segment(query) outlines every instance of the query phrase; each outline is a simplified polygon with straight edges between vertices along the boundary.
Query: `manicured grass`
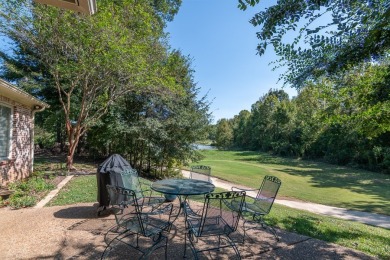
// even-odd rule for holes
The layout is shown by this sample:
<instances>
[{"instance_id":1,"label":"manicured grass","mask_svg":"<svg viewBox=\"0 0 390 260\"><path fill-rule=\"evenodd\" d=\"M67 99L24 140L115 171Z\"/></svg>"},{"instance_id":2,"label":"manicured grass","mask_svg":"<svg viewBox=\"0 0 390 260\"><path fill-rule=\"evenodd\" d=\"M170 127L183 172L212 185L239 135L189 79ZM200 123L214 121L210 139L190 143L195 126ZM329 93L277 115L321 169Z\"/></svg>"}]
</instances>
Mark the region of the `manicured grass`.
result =
<instances>
[{"instance_id":1,"label":"manicured grass","mask_svg":"<svg viewBox=\"0 0 390 260\"><path fill-rule=\"evenodd\" d=\"M204 150L202 152L205 157L202 161L195 163L211 166L212 170L212 175L231 182L255 188L258 188L262 180L265 175L272 175L276 176L282 180L282 185L278 197L286 197L328 205L356 210L371 212L390 215L390 175L388 175L339 166L316 162L276 157L264 153L240 151L230 151Z\"/></svg>"},{"instance_id":2,"label":"manicured grass","mask_svg":"<svg viewBox=\"0 0 390 260\"><path fill-rule=\"evenodd\" d=\"M76 176L71 179L69 183L63 187L56 197L53 198L47 206L64 205L68 205L78 203L86 203L90 202L93 203L97 202L97 181L95 175L90 175L86 176Z\"/></svg>"},{"instance_id":3,"label":"manicured grass","mask_svg":"<svg viewBox=\"0 0 390 260\"><path fill-rule=\"evenodd\" d=\"M343 220L326 216L317 215L306 211L298 210L275 204L272 209L269 216L265 218L267 222L274 226L278 226L282 229L300 234L305 235L325 241L341 245L353 249L355 249L382 259L390 259L390 230L367 225L356 222Z\"/></svg>"},{"instance_id":4,"label":"manicured grass","mask_svg":"<svg viewBox=\"0 0 390 260\"><path fill-rule=\"evenodd\" d=\"M77 176L73 177L69 183L63 187L57 195L50 202L47 206L65 205L69 205L77 203L89 203L87 202L93 203L97 202L97 180L95 175L88 175L86 176ZM140 178L142 189L150 191L149 187L151 182L145 179Z\"/></svg>"}]
</instances>

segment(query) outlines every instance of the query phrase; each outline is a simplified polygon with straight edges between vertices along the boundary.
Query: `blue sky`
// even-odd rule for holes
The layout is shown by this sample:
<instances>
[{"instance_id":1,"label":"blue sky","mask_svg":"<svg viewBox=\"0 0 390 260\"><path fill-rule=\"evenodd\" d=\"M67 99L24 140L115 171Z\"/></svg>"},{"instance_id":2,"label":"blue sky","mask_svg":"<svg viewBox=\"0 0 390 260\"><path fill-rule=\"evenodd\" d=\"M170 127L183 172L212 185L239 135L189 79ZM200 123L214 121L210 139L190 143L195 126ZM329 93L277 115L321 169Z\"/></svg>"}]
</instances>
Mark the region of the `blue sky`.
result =
<instances>
[{"instance_id":1,"label":"blue sky","mask_svg":"<svg viewBox=\"0 0 390 260\"><path fill-rule=\"evenodd\" d=\"M181 50L184 55L188 55L193 59L192 66L195 71L194 79L201 91L200 96L205 95L208 91L208 99L213 101L210 110L213 114L214 122L222 118L232 118L242 110L246 109L250 111L252 105L271 88L282 88L282 82L276 82L282 70L272 71L272 66L268 63L277 59L270 47L264 56L256 56L256 47L258 43L256 36L258 29L252 26L249 21L253 15L264 7L264 5L258 5L243 12L237 8L238 0L184 0L181 7L173 22L169 23L166 31L170 33L170 44L172 48ZM283 88L291 97L296 95L296 89ZM263 2L272 2L268 0Z\"/></svg>"}]
</instances>

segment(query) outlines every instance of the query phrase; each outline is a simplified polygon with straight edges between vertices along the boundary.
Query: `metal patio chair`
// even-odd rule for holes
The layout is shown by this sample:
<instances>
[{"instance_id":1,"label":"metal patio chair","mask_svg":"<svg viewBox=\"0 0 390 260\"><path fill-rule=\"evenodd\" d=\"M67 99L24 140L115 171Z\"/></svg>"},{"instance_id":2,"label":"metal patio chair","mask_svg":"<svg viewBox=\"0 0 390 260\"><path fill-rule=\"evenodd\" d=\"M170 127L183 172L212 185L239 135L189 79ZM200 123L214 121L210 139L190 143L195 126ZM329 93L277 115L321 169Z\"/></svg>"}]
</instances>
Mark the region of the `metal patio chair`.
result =
<instances>
[{"instance_id":1,"label":"metal patio chair","mask_svg":"<svg viewBox=\"0 0 390 260\"><path fill-rule=\"evenodd\" d=\"M192 179L200 180L205 181L212 183L211 178L211 167L203 165L195 165L190 168L190 173L189 178ZM196 201L200 202L199 201L203 202L204 200L204 195L193 195L187 197L187 203L183 204L187 207L187 212L188 216L197 215L199 210L195 210L194 208L189 201L189 200Z\"/></svg>"},{"instance_id":2,"label":"metal patio chair","mask_svg":"<svg viewBox=\"0 0 390 260\"><path fill-rule=\"evenodd\" d=\"M187 244L187 240L189 240L191 250L196 260L199 254L205 252L213 252L221 254L221 249L229 247L233 249L237 259L241 259L240 254L230 235L237 230L239 219L241 215L241 208L243 204L245 196L245 192L228 191L230 192L214 193L205 194L203 208L199 215L188 217L187 207L184 207L185 218L187 230L185 238L185 249ZM237 207L237 209L232 210L232 208L226 206L232 204L232 200ZM186 257L186 249L183 256ZM228 259L232 259L230 255Z\"/></svg>"},{"instance_id":3,"label":"metal patio chair","mask_svg":"<svg viewBox=\"0 0 390 260\"><path fill-rule=\"evenodd\" d=\"M171 217L173 206L172 204L164 204L157 208L148 208L143 206L144 198L137 197L137 192L132 190L117 186L107 185L107 189L110 197L111 210L115 216L116 225L109 229L105 235L105 240L107 245L100 259L116 257L121 258L120 253L127 257L124 253L127 247L137 250L141 254L139 259L147 259L156 249L165 248L165 259L167 259L167 246L168 238L164 233L169 232L172 226Z\"/></svg>"},{"instance_id":4,"label":"metal patio chair","mask_svg":"<svg viewBox=\"0 0 390 260\"><path fill-rule=\"evenodd\" d=\"M246 200L242 208L243 213L249 213L251 216L251 220L243 219L243 232L244 230L243 242L245 241L246 231L251 229L258 228L258 226L250 227L246 228L244 224L252 222L256 224L260 224L262 228L270 227L269 228L278 242L279 238L276 233L275 229L271 226L266 225L264 218L265 215L269 214L281 185L281 180L274 176L265 176L263 180L259 189L243 189L235 187L232 187L232 191L247 191L247 197L251 198L253 201ZM257 191L256 197L252 197L248 195L248 191ZM234 208L236 208L240 205L234 205L234 203L230 205Z\"/></svg>"},{"instance_id":5,"label":"metal patio chair","mask_svg":"<svg viewBox=\"0 0 390 260\"><path fill-rule=\"evenodd\" d=\"M190 179L195 179L211 182L211 167L203 165L195 165L190 168Z\"/></svg>"},{"instance_id":6,"label":"metal patio chair","mask_svg":"<svg viewBox=\"0 0 390 260\"><path fill-rule=\"evenodd\" d=\"M152 206L150 205L158 206L166 201L165 197L161 194L156 194L150 187L152 182L145 179L140 178L137 171L134 169L129 169L119 173L120 177L118 183L111 183L111 185L118 186L128 189L133 190L136 194L138 198L145 198L142 205Z\"/></svg>"}]
</instances>

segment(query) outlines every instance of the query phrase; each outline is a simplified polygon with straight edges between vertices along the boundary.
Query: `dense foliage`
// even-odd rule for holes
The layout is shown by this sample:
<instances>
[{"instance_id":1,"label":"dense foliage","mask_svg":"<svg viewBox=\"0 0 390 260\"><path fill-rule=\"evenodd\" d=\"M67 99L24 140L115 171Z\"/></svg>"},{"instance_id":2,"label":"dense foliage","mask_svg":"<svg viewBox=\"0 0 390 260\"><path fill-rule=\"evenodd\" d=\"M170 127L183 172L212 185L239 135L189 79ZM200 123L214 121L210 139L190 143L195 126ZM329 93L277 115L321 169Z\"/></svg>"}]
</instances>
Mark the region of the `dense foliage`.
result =
<instances>
[{"instance_id":1,"label":"dense foliage","mask_svg":"<svg viewBox=\"0 0 390 260\"><path fill-rule=\"evenodd\" d=\"M190 144L208 123L208 105L204 98L198 101L197 90L193 82L189 61L178 52L170 50L164 30L167 21L172 20L181 4L181 0L152 0L140 1L130 0L114 1L104 0L98 1L98 12L92 16L87 16L45 5L35 3L30 0L18 0L14 1L0 1L0 27L1 41L11 43L0 46L0 76L14 83L50 104L51 108L37 117L38 140L39 144L61 143L61 148L66 148L68 169L72 169L75 152L91 148L99 155L107 155L114 152L140 154L133 163L138 163L151 154L163 161L158 164L167 167L175 160L182 161L194 152Z\"/></svg>"},{"instance_id":2,"label":"dense foliage","mask_svg":"<svg viewBox=\"0 0 390 260\"><path fill-rule=\"evenodd\" d=\"M280 76L284 82L298 88L304 86L306 81L316 80L320 77L336 74L356 64L369 61L379 61L390 48L390 2L386 0L297 0L280 0L254 15L250 21L252 25L261 28L257 35L260 41L257 48L259 55L263 55L268 47L272 47L280 59L275 62L275 67L283 67L287 71ZM267 2L258 0L239 0L239 7L244 10L249 6L254 6L260 2Z\"/></svg>"},{"instance_id":3,"label":"dense foliage","mask_svg":"<svg viewBox=\"0 0 390 260\"><path fill-rule=\"evenodd\" d=\"M163 20L151 2L140 3L131 0L114 3L110 1L100 1L98 14L91 16L84 16L71 12L48 6L21 0L11 2L2 2L0 11L1 33L13 42L13 52L1 51L4 62L3 75L7 79L19 81L19 85L28 85L31 91L43 95L50 93L47 99L56 98L55 107L62 109L65 130L69 147L67 159L68 168L72 168L74 153L80 139L90 127L96 124L105 113L114 100L125 93L141 89L169 88L173 89L179 87L166 84L169 79L161 76L163 68L159 65L165 57L166 49L161 42L163 34Z\"/></svg>"},{"instance_id":4,"label":"dense foliage","mask_svg":"<svg viewBox=\"0 0 390 260\"><path fill-rule=\"evenodd\" d=\"M171 168L199 158L199 154L194 149L194 142L207 138L207 127L209 123L209 104L205 97L198 100L198 89L193 81L190 61L175 50L171 55L166 65L172 75L183 88L183 93L175 95L164 95L164 93L136 94L129 94L120 99L110 109L109 113L103 118L102 123L89 131L87 139L90 153L100 156L118 152L125 156L136 168L145 170L150 173L161 174L164 168Z\"/></svg>"},{"instance_id":5,"label":"dense foliage","mask_svg":"<svg viewBox=\"0 0 390 260\"><path fill-rule=\"evenodd\" d=\"M10 184L9 187L12 191L14 191L12 195L6 200L5 204L15 209L34 206L48 191L52 190L55 186L51 183L50 179L45 178L41 172L37 172L32 176L25 180L20 180Z\"/></svg>"},{"instance_id":6,"label":"dense foliage","mask_svg":"<svg viewBox=\"0 0 390 260\"><path fill-rule=\"evenodd\" d=\"M265 151L271 151L276 154L297 156L307 158L321 158L334 163L359 165L369 169L390 172L390 68L389 64L390 38L390 2L386 0L335 0L280 0L273 3L257 0L238 0L240 9L244 10L261 2L268 4L266 8L256 13L250 21L252 25L259 28L257 35L259 42L257 49L259 55L263 55L270 46L280 58L274 62L275 68L282 68L286 71L279 77L284 83L300 90L298 96L291 100L283 91L271 90L252 106L252 110L241 113L229 122L234 133L228 145L242 148L259 149ZM218 145L226 146L226 142Z\"/></svg>"},{"instance_id":7,"label":"dense foliage","mask_svg":"<svg viewBox=\"0 0 390 260\"><path fill-rule=\"evenodd\" d=\"M390 87L390 75L387 65L379 65L367 64L333 79L327 79L315 84L309 84L302 88L297 97L289 99L288 94L281 90L271 90L252 105L251 111L241 111L240 114L229 120L224 119L217 122L217 129L226 129L217 133L216 141L218 146L222 148L234 147L244 149L261 150L280 155L322 159L332 163L356 165L369 169L390 173Z\"/></svg>"}]
</instances>

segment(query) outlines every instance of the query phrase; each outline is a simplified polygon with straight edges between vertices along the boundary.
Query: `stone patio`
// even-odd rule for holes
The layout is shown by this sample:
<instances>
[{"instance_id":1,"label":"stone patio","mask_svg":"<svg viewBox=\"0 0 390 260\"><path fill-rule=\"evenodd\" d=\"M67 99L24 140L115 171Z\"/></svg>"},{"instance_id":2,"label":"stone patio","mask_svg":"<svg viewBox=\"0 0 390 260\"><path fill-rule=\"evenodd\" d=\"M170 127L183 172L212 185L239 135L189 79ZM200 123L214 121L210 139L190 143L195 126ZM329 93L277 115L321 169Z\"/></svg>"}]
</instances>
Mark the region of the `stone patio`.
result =
<instances>
[{"instance_id":1,"label":"stone patio","mask_svg":"<svg viewBox=\"0 0 390 260\"><path fill-rule=\"evenodd\" d=\"M6 208L0 209L0 228L1 232L0 241L0 259L99 259L105 248L105 244L103 240L105 232L115 223L114 216L107 214L97 217L97 204L77 204L68 206L45 207L40 209L33 209L11 210ZM375 259L360 252L293 233L277 230L281 241L276 241L271 233L267 230L249 232L249 237L243 245L241 233L234 234L242 259L365 259ZM168 252L168 259L182 259L184 247L184 219L181 215L175 222L169 235ZM131 259L137 259L137 251L127 247L123 249L117 248L117 253L113 259L121 259L125 257ZM232 255L228 250L221 250L215 259L230 259ZM157 250L150 259L163 259L163 250ZM187 253L187 259L193 259L191 252L188 248ZM210 259L212 255L204 255L204 259Z\"/></svg>"}]
</instances>

